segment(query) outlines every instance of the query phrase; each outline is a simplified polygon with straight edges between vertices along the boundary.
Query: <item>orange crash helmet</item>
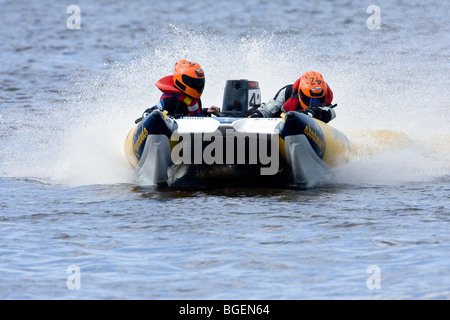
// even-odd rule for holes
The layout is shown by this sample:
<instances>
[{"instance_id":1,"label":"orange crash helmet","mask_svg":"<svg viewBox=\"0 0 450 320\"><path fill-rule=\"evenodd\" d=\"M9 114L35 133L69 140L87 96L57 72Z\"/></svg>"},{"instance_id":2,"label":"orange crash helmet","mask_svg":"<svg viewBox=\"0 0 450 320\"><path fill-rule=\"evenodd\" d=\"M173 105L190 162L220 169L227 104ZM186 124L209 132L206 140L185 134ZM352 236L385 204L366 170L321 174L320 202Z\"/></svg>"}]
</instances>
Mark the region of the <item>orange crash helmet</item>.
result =
<instances>
[{"instance_id":1,"label":"orange crash helmet","mask_svg":"<svg viewBox=\"0 0 450 320\"><path fill-rule=\"evenodd\" d=\"M175 69L173 79L175 86L184 93L191 97L195 99L199 99L203 91L205 83L205 77L204 72L200 65L197 63L189 61L183 59L179 61L175 64Z\"/></svg>"},{"instance_id":2,"label":"orange crash helmet","mask_svg":"<svg viewBox=\"0 0 450 320\"><path fill-rule=\"evenodd\" d=\"M324 104L327 96L327 85L324 80L321 74L317 72L313 71L309 71L301 76L298 91L298 95L300 103L303 109L316 106L320 106Z\"/></svg>"}]
</instances>

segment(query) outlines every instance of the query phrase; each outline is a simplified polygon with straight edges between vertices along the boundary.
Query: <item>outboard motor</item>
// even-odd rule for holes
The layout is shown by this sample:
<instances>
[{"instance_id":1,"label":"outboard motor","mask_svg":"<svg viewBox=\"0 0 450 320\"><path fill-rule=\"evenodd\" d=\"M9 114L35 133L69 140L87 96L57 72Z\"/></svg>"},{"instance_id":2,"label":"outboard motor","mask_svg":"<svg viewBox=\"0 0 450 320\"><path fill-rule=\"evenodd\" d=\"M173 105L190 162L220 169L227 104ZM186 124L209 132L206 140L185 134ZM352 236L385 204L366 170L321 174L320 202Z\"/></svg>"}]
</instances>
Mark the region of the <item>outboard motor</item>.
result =
<instances>
[{"instance_id":1,"label":"outboard motor","mask_svg":"<svg viewBox=\"0 0 450 320\"><path fill-rule=\"evenodd\" d=\"M224 92L222 107L220 115L228 117L244 117L247 115L247 111L252 108L261 104L261 94L258 81L251 81L244 79L239 80L227 80Z\"/></svg>"}]
</instances>

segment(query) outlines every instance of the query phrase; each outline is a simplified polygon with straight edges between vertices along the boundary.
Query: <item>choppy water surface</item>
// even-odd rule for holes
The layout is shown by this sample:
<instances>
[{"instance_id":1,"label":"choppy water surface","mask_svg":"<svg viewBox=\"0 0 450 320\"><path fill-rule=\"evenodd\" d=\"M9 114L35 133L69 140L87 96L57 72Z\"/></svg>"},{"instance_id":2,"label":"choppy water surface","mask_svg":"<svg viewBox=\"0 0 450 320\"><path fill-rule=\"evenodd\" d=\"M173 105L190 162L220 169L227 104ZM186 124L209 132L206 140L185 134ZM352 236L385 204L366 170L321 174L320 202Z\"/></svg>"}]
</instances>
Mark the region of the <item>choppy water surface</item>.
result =
<instances>
[{"instance_id":1,"label":"choppy water surface","mask_svg":"<svg viewBox=\"0 0 450 320\"><path fill-rule=\"evenodd\" d=\"M166 7L155 1L114 2L104 1L75 3L81 10L81 29L67 29L67 6L49 1L2 1L0 36L0 299L450 299L449 184L450 180L449 83L449 5L436 1L379 1L381 29L369 29L366 22L370 15L366 1L337 1L299 5L294 1L247 2L235 1L194 1L188 6L179 0ZM310 68L321 72L334 90L337 117L331 124L346 134L355 146L355 157L346 165L337 169L332 180L313 189L285 189L274 186L228 187L221 184L198 187L159 189L138 183L122 152L124 138L138 116L160 97L153 82L172 72L174 62L183 58L199 61L208 79L203 99L204 105L220 104L226 79L245 78L260 81L264 101ZM78 282L81 288L68 289Z\"/></svg>"}]
</instances>

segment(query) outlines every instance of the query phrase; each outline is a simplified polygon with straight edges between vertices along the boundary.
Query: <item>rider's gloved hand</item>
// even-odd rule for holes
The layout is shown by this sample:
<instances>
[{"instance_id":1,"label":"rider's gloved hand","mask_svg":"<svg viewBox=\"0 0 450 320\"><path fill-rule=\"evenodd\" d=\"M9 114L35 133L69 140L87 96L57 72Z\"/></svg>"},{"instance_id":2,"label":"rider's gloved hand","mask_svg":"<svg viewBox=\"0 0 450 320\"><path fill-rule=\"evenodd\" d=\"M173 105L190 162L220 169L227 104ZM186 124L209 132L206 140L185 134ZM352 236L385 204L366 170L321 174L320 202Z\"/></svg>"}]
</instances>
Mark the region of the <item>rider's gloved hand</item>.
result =
<instances>
[{"instance_id":1,"label":"rider's gloved hand","mask_svg":"<svg viewBox=\"0 0 450 320\"><path fill-rule=\"evenodd\" d=\"M326 123L327 123L336 117L336 114L333 108L327 107L311 107L301 111L299 111L311 117L322 121Z\"/></svg>"},{"instance_id":2,"label":"rider's gloved hand","mask_svg":"<svg viewBox=\"0 0 450 320\"><path fill-rule=\"evenodd\" d=\"M305 114L312 118L315 118L317 112L318 115L319 111L320 110L316 110L320 108L318 107L310 107L308 108L300 111L300 112Z\"/></svg>"},{"instance_id":3,"label":"rider's gloved hand","mask_svg":"<svg viewBox=\"0 0 450 320\"><path fill-rule=\"evenodd\" d=\"M157 108L154 105L153 107L146 109L143 113L141 117L135 120L135 122L136 124L143 120L143 118L144 118L149 114Z\"/></svg>"},{"instance_id":4,"label":"rider's gloved hand","mask_svg":"<svg viewBox=\"0 0 450 320\"><path fill-rule=\"evenodd\" d=\"M256 111L252 111L254 112L252 113L247 116L250 118L262 118L264 117L262 113L258 110L254 110Z\"/></svg>"}]
</instances>

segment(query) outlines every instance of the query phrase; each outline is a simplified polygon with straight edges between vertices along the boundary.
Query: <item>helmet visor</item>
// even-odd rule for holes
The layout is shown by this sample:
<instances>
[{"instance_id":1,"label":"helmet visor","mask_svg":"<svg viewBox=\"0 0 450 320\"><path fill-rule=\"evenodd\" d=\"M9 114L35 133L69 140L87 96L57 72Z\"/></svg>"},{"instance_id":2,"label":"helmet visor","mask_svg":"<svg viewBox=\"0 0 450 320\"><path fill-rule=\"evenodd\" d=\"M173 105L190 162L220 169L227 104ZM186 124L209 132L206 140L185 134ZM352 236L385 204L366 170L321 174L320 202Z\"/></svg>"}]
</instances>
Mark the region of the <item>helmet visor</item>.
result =
<instances>
[{"instance_id":1,"label":"helmet visor","mask_svg":"<svg viewBox=\"0 0 450 320\"><path fill-rule=\"evenodd\" d=\"M194 78L184 74L182 76L182 80L185 85L195 90L199 93L201 94L203 91L205 84L205 78Z\"/></svg>"},{"instance_id":2,"label":"helmet visor","mask_svg":"<svg viewBox=\"0 0 450 320\"><path fill-rule=\"evenodd\" d=\"M300 98L302 102L302 103L308 107L313 107L320 106L325 103L326 97L326 95L320 98L315 98L306 96L301 90L300 92Z\"/></svg>"}]
</instances>

